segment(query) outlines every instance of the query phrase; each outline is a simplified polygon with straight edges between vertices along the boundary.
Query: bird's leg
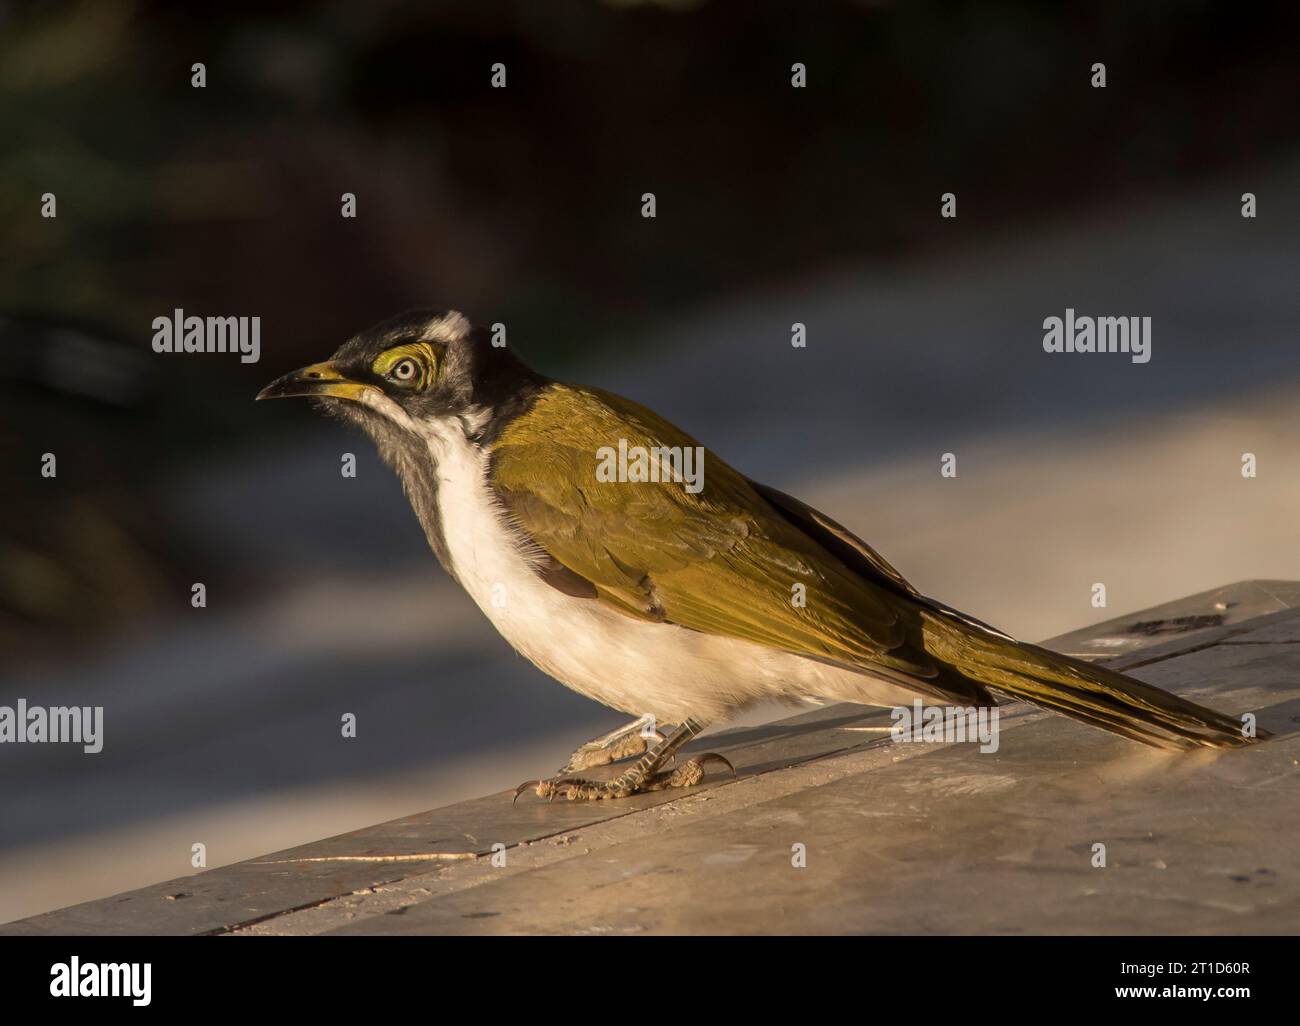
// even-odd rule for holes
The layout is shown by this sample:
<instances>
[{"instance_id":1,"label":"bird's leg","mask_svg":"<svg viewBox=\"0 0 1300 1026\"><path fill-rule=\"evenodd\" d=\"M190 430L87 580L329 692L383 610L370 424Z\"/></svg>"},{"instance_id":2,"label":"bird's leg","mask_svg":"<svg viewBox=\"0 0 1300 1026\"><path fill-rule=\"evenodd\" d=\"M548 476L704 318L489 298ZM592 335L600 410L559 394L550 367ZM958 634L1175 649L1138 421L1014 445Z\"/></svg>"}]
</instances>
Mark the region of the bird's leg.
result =
<instances>
[{"instance_id":1,"label":"bird's leg","mask_svg":"<svg viewBox=\"0 0 1300 1026\"><path fill-rule=\"evenodd\" d=\"M595 800L627 797L633 794L675 787L689 787L699 782L704 776L704 765L710 762L720 762L734 773L734 768L723 756L712 753L696 756L674 770L662 769L681 747L703 731L705 724L688 718L664 740L655 745L622 774L608 781L595 781L575 777L525 782L516 791L515 798L531 787L540 797Z\"/></svg>"},{"instance_id":2,"label":"bird's leg","mask_svg":"<svg viewBox=\"0 0 1300 1026\"><path fill-rule=\"evenodd\" d=\"M656 726L654 719L647 715L580 746L569 758L564 766L558 771L560 775L579 772L594 767L604 765L644 753L650 740L665 741L665 736Z\"/></svg>"}]
</instances>

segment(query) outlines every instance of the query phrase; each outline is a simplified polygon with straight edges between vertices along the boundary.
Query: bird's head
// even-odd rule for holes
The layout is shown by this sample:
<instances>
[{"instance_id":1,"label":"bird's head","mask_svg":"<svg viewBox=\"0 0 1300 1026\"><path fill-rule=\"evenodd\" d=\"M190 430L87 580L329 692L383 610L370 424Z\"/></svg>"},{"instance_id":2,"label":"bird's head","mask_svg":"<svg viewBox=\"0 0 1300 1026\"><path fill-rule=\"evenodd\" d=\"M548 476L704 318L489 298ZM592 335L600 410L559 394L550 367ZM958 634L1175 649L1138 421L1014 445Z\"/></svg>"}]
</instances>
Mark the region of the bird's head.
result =
<instances>
[{"instance_id":1,"label":"bird's head","mask_svg":"<svg viewBox=\"0 0 1300 1026\"><path fill-rule=\"evenodd\" d=\"M258 399L300 396L313 398L328 410L360 424L373 435L391 434L394 429L422 435L427 427L455 420L490 421L498 413L525 400L543 379L523 365L504 346L496 347L488 331L475 328L457 311L415 310L393 317L347 340L328 361L310 365L276 379L258 394Z\"/></svg>"}]
</instances>

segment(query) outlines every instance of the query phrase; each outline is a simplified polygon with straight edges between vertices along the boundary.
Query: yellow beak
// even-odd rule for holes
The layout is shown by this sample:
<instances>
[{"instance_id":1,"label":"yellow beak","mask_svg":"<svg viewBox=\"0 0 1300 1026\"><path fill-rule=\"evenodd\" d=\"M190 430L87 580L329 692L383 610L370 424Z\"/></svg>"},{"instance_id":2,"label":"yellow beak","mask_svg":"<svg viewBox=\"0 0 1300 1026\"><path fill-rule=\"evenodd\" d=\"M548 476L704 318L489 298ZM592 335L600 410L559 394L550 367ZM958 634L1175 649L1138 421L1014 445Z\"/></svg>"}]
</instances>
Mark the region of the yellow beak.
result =
<instances>
[{"instance_id":1,"label":"yellow beak","mask_svg":"<svg viewBox=\"0 0 1300 1026\"><path fill-rule=\"evenodd\" d=\"M332 363L328 361L311 365L282 376L269 384L258 393L256 400L300 396L328 396L358 401L367 390L379 390L371 384L354 381L339 371Z\"/></svg>"}]
</instances>

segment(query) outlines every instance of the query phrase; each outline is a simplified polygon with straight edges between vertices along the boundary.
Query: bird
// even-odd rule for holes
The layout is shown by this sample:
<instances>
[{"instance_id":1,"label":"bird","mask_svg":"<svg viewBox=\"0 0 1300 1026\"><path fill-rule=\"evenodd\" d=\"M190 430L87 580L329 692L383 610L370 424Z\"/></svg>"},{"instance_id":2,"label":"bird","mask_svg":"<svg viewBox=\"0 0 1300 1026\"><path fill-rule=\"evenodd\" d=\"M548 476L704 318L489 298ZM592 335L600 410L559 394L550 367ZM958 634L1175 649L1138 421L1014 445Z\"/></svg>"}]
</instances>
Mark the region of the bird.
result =
<instances>
[{"instance_id":1,"label":"bird","mask_svg":"<svg viewBox=\"0 0 1300 1026\"><path fill-rule=\"evenodd\" d=\"M1265 737L1232 718L1116 671L1026 643L917 591L883 556L837 521L794 497L750 479L654 411L605 390L557 381L529 368L499 336L454 310L419 309L397 315L350 338L328 359L282 376L263 388L256 398L308 397L324 411L362 428L397 477L438 560L513 648L562 685L636 719L578 748L556 775L521 783L514 798L531 788L540 798L596 801L697 784L710 764L731 765L715 752L677 763L677 751L707 728L761 702L848 702L898 708L916 701L991 709L1003 698L1021 700L1161 749L1237 748ZM623 467L609 474L609 453L651 453L654 473ZM632 760L622 771L604 780L584 773L595 767ZM668 454L699 454L693 478Z\"/></svg>"}]
</instances>

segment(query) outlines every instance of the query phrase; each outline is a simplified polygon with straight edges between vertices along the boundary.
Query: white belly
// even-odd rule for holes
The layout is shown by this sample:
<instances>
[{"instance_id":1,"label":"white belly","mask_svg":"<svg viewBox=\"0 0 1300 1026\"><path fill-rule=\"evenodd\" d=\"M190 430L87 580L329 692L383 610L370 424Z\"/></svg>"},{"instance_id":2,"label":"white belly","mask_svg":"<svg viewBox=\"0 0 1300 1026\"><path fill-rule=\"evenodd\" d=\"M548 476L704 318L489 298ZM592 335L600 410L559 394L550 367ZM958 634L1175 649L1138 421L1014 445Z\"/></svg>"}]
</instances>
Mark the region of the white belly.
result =
<instances>
[{"instance_id":1,"label":"white belly","mask_svg":"<svg viewBox=\"0 0 1300 1026\"><path fill-rule=\"evenodd\" d=\"M678 723L688 717L704 722L720 721L753 702L771 699L828 699L887 705L908 704L915 695L892 684L748 642L701 633L670 624L643 622L613 610L596 600L571 597L546 584L536 572L517 534L510 530L486 483L485 457L456 430L429 440L438 461L438 500L442 529L452 568L463 587L512 646L548 674L574 690L604 704L636 716L650 714L661 722Z\"/></svg>"}]
</instances>

